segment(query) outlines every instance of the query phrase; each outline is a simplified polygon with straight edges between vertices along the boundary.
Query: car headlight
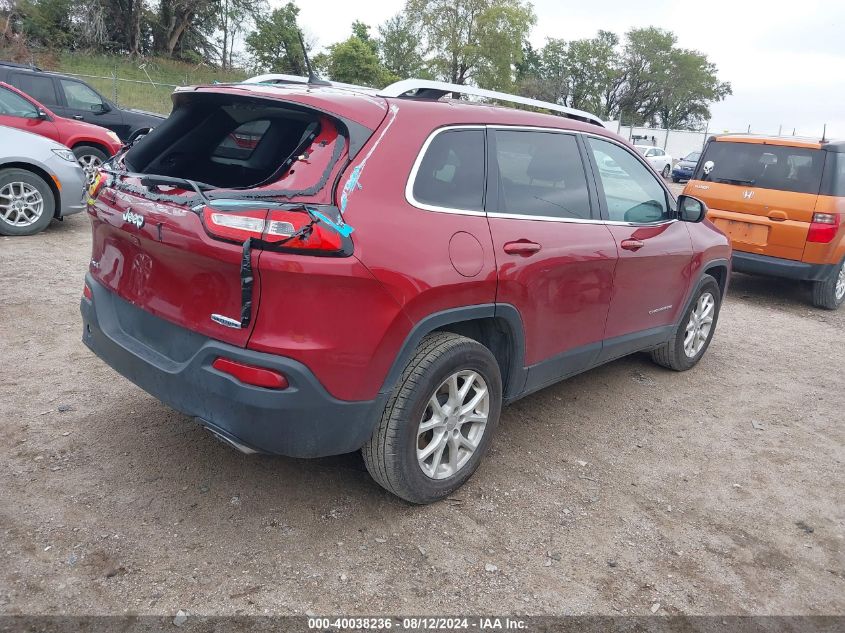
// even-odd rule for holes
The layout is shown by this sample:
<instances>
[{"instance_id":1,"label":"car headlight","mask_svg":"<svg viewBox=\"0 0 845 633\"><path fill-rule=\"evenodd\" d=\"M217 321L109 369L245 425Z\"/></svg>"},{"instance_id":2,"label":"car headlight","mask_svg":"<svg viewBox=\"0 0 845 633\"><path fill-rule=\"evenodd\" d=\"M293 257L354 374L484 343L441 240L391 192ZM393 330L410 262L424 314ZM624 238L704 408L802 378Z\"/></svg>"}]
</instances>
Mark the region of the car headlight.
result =
<instances>
[{"instance_id":1,"label":"car headlight","mask_svg":"<svg viewBox=\"0 0 845 633\"><path fill-rule=\"evenodd\" d=\"M109 137L111 139L115 142L118 143L123 143L120 139L117 134L110 130L107 130L106 133Z\"/></svg>"},{"instance_id":2,"label":"car headlight","mask_svg":"<svg viewBox=\"0 0 845 633\"><path fill-rule=\"evenodd\" d=\"M77 162L76 158L72 151L68 149L52 149L52 152L57 156L67 161L72 162Z\"/></svg>"}]
</instances>

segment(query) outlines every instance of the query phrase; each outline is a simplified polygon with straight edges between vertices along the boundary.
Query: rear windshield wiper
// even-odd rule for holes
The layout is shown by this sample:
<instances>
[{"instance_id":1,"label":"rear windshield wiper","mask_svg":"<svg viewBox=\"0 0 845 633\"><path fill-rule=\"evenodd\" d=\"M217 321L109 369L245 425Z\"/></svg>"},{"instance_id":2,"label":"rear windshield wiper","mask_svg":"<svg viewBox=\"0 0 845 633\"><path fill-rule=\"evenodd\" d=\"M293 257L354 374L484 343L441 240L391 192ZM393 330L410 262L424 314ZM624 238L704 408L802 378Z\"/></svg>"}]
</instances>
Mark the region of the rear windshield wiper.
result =
<instances>
[{"instance_id":1,"label":"rear windshield wiper","mask_svg":"<svg viewBox=\"0 0 845 633\"><path fill-rule=\"evenodd\" d=\"M193 190L205 203L211 202L203 192L220 188L210 184L183 178L152 174L146 174L122 171L105 168L104 171L115 176L124 177L137 178L141 180L141 184L145 186L154 185L160 185L181 186L184 188Z\"/></svg>"},{"instance_id":2,"label":"rear windshield wiper","mask_svg":"<svg viewBox=\"0 0 845 633\"><path fill-rule=\"evenodd\" d=\"M713 181L728 184L732 184L752 186L755 184L756 180L752 179L728 178L714 178Z\"/></svg>"}]
</instances>

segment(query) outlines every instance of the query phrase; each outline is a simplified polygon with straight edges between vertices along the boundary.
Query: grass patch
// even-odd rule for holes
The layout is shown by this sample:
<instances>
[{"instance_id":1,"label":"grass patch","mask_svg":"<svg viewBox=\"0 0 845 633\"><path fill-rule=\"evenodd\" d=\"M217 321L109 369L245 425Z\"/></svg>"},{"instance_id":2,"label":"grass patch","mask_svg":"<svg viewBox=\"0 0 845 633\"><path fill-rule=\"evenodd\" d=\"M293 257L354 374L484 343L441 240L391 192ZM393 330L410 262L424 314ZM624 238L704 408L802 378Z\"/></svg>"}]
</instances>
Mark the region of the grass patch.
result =
<instances>
[{"instance_id":1,"label":"grass patch","mask_svg":"<svg viewBox=\"0 0 845 633\"><path fill-rule=\"evenodd\" d=\"M249 75L243 70L224 71L204 65L196 65L163 58L144 58L132 59L127 56L113 56L98 54L66 53L47 53L36 56L36 64L43 69L74 75L80 75L89 84L122 107L130 107L168 115L172 105L170 96L175 86L232 82L241 81Z\"/></svg>"}]
</instances>

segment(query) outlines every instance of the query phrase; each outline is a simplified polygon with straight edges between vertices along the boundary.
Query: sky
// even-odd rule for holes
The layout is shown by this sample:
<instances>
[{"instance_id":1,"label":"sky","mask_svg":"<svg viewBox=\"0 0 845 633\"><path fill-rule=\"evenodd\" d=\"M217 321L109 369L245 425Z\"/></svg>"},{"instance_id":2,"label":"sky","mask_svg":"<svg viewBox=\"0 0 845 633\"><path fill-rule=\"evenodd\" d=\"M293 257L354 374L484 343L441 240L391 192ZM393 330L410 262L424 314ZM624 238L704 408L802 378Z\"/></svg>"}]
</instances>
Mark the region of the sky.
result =
<instances>
[{"instance_id":1,"label":"sky","mask_svg":"<svg viewBox=\"0 0 845 633\"><path fill-rule=\"evenodd\" d=\"M826 122L829 137L845 138L845 36L841 33L845 22L845 0L661 0L603 0L596 2L561 0L534 0L533 5L538 20L529 37L534 46L542 46L548 37L575 39L591 37L600 29L623 33L631 28L657 26L677 34L679 46L704 52L717 67L719 78L732 84L733 95L712 106L711 131L747 131L749 124L752 132L778 133L820 136ZM352 21L358 19L374 27L402 9L403 0L352 2L348 0L295 0L300 9L300 24L308 39L316 41L318 48L348 38ZM287 0L271 0L271 5L279 6Z\"/></svg>"}]
</instances>

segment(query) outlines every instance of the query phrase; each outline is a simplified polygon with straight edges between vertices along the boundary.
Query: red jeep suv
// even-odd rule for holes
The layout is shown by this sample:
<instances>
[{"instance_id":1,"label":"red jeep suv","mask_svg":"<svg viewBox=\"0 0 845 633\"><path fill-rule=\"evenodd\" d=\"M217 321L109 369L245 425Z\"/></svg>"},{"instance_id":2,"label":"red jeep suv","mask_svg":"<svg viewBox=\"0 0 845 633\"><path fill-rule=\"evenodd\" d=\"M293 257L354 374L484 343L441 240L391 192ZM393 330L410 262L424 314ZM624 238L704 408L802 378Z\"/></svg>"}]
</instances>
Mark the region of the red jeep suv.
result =
<instances>
[{"instance_id":1,"label":"red jeep suv","mask_svg":"<svg viewBox=\"0 0 845 633\"><path fill-rule=\"evenodd\" d=\"M314 458L361 449L369 472L384 488L413 503L443 499L471 476L490 443L503 405L577 373L634 352L648 350L657 363L679 371L697 364L713 336L730 269L729 240L705 220L704 203L684 195L676 201L642 156L588 113L514 96L436 82L405 80L380 91L265 76L251 83L177 89L172 113L166 122L103 167L89 194L94 247L81 303L84 342L109 365L163 402L195 418L220 439L242 451ZM556 111L558 116L442 97L458 92Z\"/></svg>"}]
</instances>

